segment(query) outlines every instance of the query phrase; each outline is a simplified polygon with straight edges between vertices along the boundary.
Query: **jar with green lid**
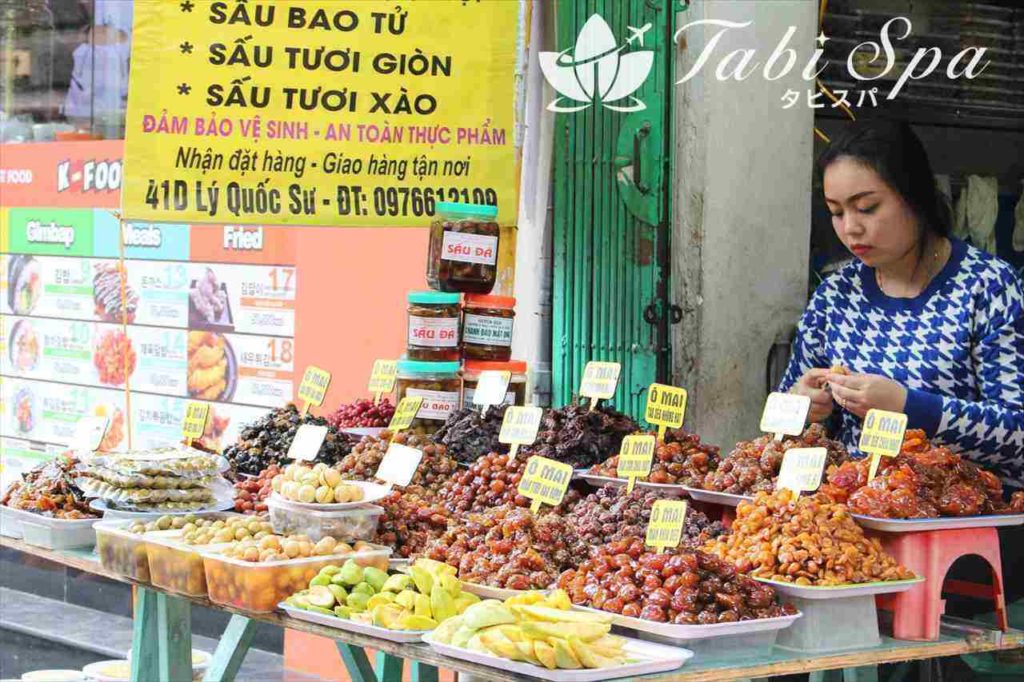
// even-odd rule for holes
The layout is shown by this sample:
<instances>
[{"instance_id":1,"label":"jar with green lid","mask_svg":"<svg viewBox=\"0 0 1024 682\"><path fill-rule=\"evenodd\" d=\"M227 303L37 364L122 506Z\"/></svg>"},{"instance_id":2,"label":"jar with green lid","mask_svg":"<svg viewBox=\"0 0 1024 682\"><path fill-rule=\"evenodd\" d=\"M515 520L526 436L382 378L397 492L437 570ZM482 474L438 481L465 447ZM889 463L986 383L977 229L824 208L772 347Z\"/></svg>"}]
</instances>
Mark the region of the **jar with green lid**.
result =
<instances>
[{"instance_id":1,"label":"jar with green lid","mask_svg":"<svg viewBox=\"0 0 1024 682\"><path fill-rule=\"evenodd\" d=\"M500 235L496 207L487 205L441 202L437 204L435 218L431 226L427 270L427 280L432 289L446 292L489 293L496 283Z\"/></svg>"},{"instance_id":2,"label":"jar with green lid","mask_svg":"<svg viewBox=\"0 0 1024 682\"><path fill-rule=\"evenodd\" d=\"M460 298L458 294L433 291L409 292L407 299L407 358L411 360L434 361L454 361L460 358Z\"/></svg>"},{"instance_id":3,"label":"jar with green lid","mask_svg":"<svg viewBox=\"0 0 1024 682\"><path fill-rule=\"evenodd\" d=\"M423 401L411 428L416 432L432 434L444 424L450 413L459 408L461 397L461 378L459 374L460 362L440 362L420 361L404 358L398 362L396 383L397 399L399 401L406 397L421 397Z\"/></svg>"}]
</instances>

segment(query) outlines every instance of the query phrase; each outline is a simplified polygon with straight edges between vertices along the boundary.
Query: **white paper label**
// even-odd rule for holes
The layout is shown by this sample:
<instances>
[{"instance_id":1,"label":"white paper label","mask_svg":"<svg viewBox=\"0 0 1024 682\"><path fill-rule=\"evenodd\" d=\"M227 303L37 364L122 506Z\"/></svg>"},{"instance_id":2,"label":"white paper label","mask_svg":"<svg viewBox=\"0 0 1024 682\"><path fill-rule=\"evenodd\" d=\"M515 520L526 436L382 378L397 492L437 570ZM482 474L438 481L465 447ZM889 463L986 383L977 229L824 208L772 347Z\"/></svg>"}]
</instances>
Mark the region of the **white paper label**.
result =
<instances>
[{"instance_id":1,"label":"white paper label","mask_svg":"<svg viewBox=\"0 0 1024 682\"><path fill-rule=\"evenodd\" d=\"M408 343L412 346L417 346L446 348L457 347L459 340L459 318L436 318L416 316L408 316Z\"/></svg>"},{"instance_id":2,"label":"white paper label","mask_svg":"<svg viewBox=\"0 0 1024 682\"><path fill-rule=\"evenodd\" d=\"M109 419L105 417L96 416L98 417L83 417L79 419L76 425L73 440L69 445L73 448L79 448L90 451L95 451L101 443L109 425Z\"/></svg>"},{"instance_id":3,"label":"white paper label","mask_svg":"<svg viewBox=\"0 0 1024 682\"><path fill-rule=\"evenodd\" d=\"M467 407L471 408L476 406L476 403L474 402L476 389L471 388L464 389L463 404L462 402L463 407ZM505 400L500 404L505 405L515 405L516 396L514 392L508 391L505 395Z\"/></svg>"},{"instance_id":4,"label":"white paper label","mask_svg":"<svg viewBox=\"0 0 1024 682\"><path fill-rule=\"evenodd\" d=\"M495 265L497 260L498 246L498 237L447 231L443 235L442 260L464 262L487 265Z\"/></svg>"},{"instance_id":5,"label":"white paper label","mask_svg":"<svg viewBox=\"0 0 1024 682\"><path fill-rule=\"evenodd\" d=\"M329 428L325 425L303 424L297 430L288 452L287 457L296 461L306 461L315 459L320 450Z\"/></svg>"},{"instance_id":6,"label":"white paper label","mask_svg":"<svg viewBox=\"0 0 1024 682\"><path fill-rule=\"evenodd\" d=\"M466 313L463 331L463 342L494 346L511 347L514 323L514 319L472 314Z\"/></svg>"},{"instance_id":7,"label":"white paper label","mask_svg":"<svg viewBox=\"0 0 1024 682\"><path fill-rule=\"evenodd\" d=\"M423 402L417 414L418 419L446 420L449 414L459 408L459 392L453 392L435 391L409 388L406 392L406 396L423 397Z\"/></svg>"},{"instance_id":8,"label":"white paper label","mask_svg":"<svg viewBox=\"0 0 1024 682\"><path fill-rule=\"evenodd\" d=\"M418 449L398 444L391 443L382 459L375 477L388 483L399 486L408 486L412 480L423 456L423 452Z\"/></svg>"}]
</instances>

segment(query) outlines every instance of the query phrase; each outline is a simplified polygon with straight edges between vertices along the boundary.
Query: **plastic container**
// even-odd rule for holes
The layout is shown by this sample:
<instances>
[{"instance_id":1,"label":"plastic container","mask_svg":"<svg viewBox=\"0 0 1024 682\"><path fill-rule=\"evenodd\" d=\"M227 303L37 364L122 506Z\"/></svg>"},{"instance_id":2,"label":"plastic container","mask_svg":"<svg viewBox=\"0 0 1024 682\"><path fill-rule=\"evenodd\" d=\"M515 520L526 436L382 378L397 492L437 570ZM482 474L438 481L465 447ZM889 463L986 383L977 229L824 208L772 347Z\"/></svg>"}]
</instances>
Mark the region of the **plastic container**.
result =
<instances>
[{"instance_id":1,"label":"plastic container","mask_svg":"<svg viewBox=\"0 0 1024 682\"><path fill-rule=\"evenodd\" d=\"M97 552L102 566L111 571L135 581L149 583L150 577L148 556L144 534L128 533L127 528L134 520L118 520L99 521L94 525Z\"/></svg>"},{"instance_id":2,"label":"plastic container","mask_svg":"<svg viewBox=\"0 0 1024 682\"><path fill-rule=\"evenodd\" d=\"M95 518L71 520L53 518L27 512L22 512L26 515L20 519L20 531L23 541L27 544L54 550L59 550L83 547L92 547L96 541L94 526L100 519Z\"/></svg>"},{"instance_id":3,"label":"plastic container","mask_svg":"<svg viewBox=\"0 0 1024 682\"><path fill-rule=\"evenodd\" d=\"M803 617L791 627L780 633L776 646L800 652L820 654L845 651L876 646L881 642L874 596L858 596L841 598L811 599L789 596L787 600L803 613Z\"/></svg>"},{"instance_id":4,"label":"plastic container","mask_svg":"<svg viewBox=\"0 0 1024 682\"><path fill-rule=\"evenodd\" d=\"M20 678L22 682L85 682L87 679L84 672L79 670L59 669L53 669L49 670L41 670L24 673Z\"/></svg>"},{"instance_id":5,"label":"plastic container","mask_svg":"<svg viewBox=\"0 0 1024 682\"><path fill-rule=\"evenodd\" d=\"M146 534L146 547L151 584L175 593L195 597L206 597L207 591L205 569L201 553L225 547L226 543L211 545L188 545L180 540L181 535L180 531L159 531Z\"/></svg>"},{"instance_id":6,"label":"plastic container","mask_svg":"<svg viewBox=\"0 0 1024 682\"><path fill-rule=\"evenodd\" d=\"M438 291L488 294L492 290L497 278L497 264L501 229L495 221L497 210L495 206L441 202L436 205L436 217L431 226L426 277L430 287Z\"/></svg>"},{"instance_id":7,"label":"plastic container","mask_svg":"<svg viewBox=\"0 0 1024 682\"><path fill-rule=\"evenodd\" d=\"M247 611L263 613L275 611L278 603L298 591L307 587L309 582L324 566L343 563L351 558L363 567L374 566L386 572L391 548L372 545L358 551L329 556L315 556L306 558L267 562L248 562L223 556L217 552L204 553L203 558L209 599L214 603Z\"/></svg>"},{"instance_id":8,"label":"plastic container","mask_svg":"<svg viewBox=\"0 0 1024 682\"><path fill-rule=\"evenodd\" d=\"M444 424L449 414L458 408L461 403L462 382L459 374L460 364L456 362L431 362L403 359L398 362L396 384L398 402L408 396L419 396L424 400L411 426L412 431L431 435Z\"/></svg>"},{"instance_id":9,"label":"plastic container","mask_svg":"<svg viewBox=\"0 0 1024 682\"><path fill-rule=\"evenodd\" d=\"M22 538L20 522L22 514L27 513L7 506L0 506L0 535L16 539Z\"/></svg>"},{"instance_id":10,"label":"plastic container","mask_svg":"<svg viewBox=\"0 0 1024 682\"><path fill-rule=\"evenodd\" d=\"M694 654L703 658L724 658L742 660L762 658L770 654L778 639L781 630L765 630L752 632L695 639L679 639L646 632L638 632L635 636L644 641L649 641L672 646L682 646L694 652Z\"/></svg>"},{"instance_id":11,"label":"plastic container","mask_svg":"<svg viewBox=\"0 0 1024 682\"><path fill-rule=\"evenodd\" d=\"M407 357L412 360L429 361L457 361L460 357L460 296L455 293L444 293L436 291L422 291L407 294Z\"/></svg>"},{"instance_id":12,"label":"plastic container","mask_svg":"<svg viewBox=\"0 0 1024 682\"><path fill-rule=\"evenodd\" d=\"M462 351L464 359L498 362L506 362L511 359L516 300L514 297L473 294L467 294L463 306L462 339Z\"/></svg>"},{"instance_id":13,"label":"plastic container","mask_svg":"<svg viewBox=\"0 0 1024 682\"><path fill-rule=\"evenodd\" d=\"M463 407L474 407L473 400L480 373L484 371L509 371L511 375L505 404L514 405L524 405L526 401L527 381L527 362L515 360L506 362L466 360L462 369L463 387L463 394L462 403Z\"/></svg>"},{"instance_id":14,"label":"plastic container","mask_svg":"<svg viewBox=\"0 0 1024 682\"><path fill-rule=\"evenodd\" d=\"M271 496L267 501L270 519L275 533L283 535L298 534L308 535L314 543L327 535L341 541L370 540L375 535L379 519L385 511L380 507L372 505L364 505L337 510L316 510L290 502L277 496Z\"/></svg>"}]
</instances>

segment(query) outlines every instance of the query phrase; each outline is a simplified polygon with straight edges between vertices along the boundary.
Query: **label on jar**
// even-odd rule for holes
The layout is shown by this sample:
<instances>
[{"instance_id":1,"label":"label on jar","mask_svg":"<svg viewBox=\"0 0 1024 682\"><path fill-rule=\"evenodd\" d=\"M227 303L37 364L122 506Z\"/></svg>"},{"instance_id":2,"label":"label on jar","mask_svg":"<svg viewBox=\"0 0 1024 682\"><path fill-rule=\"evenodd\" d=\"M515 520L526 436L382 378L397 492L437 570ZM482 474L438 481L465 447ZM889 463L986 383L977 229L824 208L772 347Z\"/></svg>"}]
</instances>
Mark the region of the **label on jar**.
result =
<instances>
[{"instance_id":1,"label":"label on jar","mask_svg":"<svg viewBox=\"0 0 1024 682\"><path fill-rule=\"evenodd\" d=\"M442 260L463 262L486 265L495 265L497 261L498 247L498 238L494 236L479 235L460 232L446 231L443 237Z\"/></svg>"},{"instance_id":2,"label":"label on jar","mask_svg":"<svg viewBox=\"0 0 1024 682\"><path fill-rule=\"evenodd\" d=\"M422 403L416 418L445 421L450 413L459 408L459 392L436 391L410 388L406 392L406 396L422 398Z\"/></svg>"},{"instance_id":3,"label":"label on jar","mask_svg":"<svg viewBox=\"0 0 1024 682\"><path fill-rule=\"evenodd\" d=\"M514 319L466 313L463 331L463 342L491 346L512 347Z\"/></svg>"},{"instance_id":4,"label":"label on jar","mask_svg":"<svg viewBox=\"0 0 1024 682\"><path fill-rule=\"evenodd\" d=\"M465 408L471 408L476 406L475 399L476 389L472 388L465 388L464 391L462 406ZM517 397L513 391L506 391L504 401L500 404L505 405L514 405Z\"/></svg>"},{"instance_id":5,"label":"label on jar","mask_svg":"<svg viewBox=\"0 0 1024 682\"><path fill-rule=\"evenodd\" d=\"M410 346L449 348L458 346L459 338L459 321L458 317L448 318L423 317L410 315L408 319L408 342Z\"/></svg>"},{"instance_id":6,"label":"label on jar","mask_svg":"<svg viewBox=\"0 0 1024 682\"><path fill-rule=\"evenodd\" d=\"M784 488L791 491L798 497L800 493L814 491L819 488L827 459L827 449L823 447L813 448L791 448L785 452L776 484L776 489Z\"/></svg>"},{"instance_id":7,"label":"label on jar","mask_svg":"<svg viewBox=\"0 0 1024 682\"><path fill-rule=\"evenodd\" d=\"M653 505L645 537L645 544L656 548L657 552L662 552L667 548L674 548L678 546L682 538L687 507L687 500L656 500Z\"/></svg>"}]
</instances>

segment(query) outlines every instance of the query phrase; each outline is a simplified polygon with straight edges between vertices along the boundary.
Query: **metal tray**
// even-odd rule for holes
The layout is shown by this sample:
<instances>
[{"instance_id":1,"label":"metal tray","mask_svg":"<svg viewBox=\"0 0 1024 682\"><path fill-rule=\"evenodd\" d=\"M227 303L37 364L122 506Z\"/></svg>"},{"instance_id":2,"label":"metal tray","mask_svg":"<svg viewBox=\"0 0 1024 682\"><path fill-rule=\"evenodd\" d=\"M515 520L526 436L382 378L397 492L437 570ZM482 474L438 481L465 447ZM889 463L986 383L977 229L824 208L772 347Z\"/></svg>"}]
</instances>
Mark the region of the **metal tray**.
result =
<instances>
[{"instance_id":1,"label":"metal tray","mask_svg":"<svg viewBox=\"0 0 1024 682\"><path fill-rule=\"evenodd\" d=\"M529 592L539 592L546 594L550 592L550 589L537 590L518 590L481 585L473 583L462 582L462 587L463 591L473 594L485 599L494 599L503 600Z\"/></svg>"},{"instance_id":2,"label":"metal tray","mask_svg":"<svg viewBox=\"0 0 1024 682\"><path fill-rule=\"evenodd\" d=\"M718 504L725 506L736 507L741 501L752 501L755 497L691 488L686 487L685 491L690 497L696 501Z\"/></svg>"},{"instance_id":3,"label":"metal tray","mask_svg":"<svg viewBox=\"0 0 1024 682\"><path fill-rule=\"evenodd\" d=\"M379 437L382 432L386 430L386 427L354 427L350 428L344 428L339 430L343 433L361 438L366 436Z\"/></svg>"},{"instance_id":4,"label":"metal tray","mask_svg":"<svg viewBox=\"0 0 1024 682\"><path fill-rule=\"evenodd\" d=\"M393 630L377 626L364 624L342 618L296 608L281 602L277 606L290 617L328 627L368 635L384 640L402 643L420 642L429 631Z\"/></svg>"},{"instance_id":5,"label":"metal tray","mask_svg":"<svg viewBox=\"0 0 1024 682\"><path fill-rule=\"evenodd\" d=\"M881 532L896 533L916 532L940 530L1016 526L1024 524L1024 514L929 518L925 519L889 519L853 514L852 515L859 525L865 528Z\"/></svg>"},{"instance_id":6,"label":"metal tray","mask_svg":"<svg viewBox=\"0 0 1024 682\"><path fill-rule=\"evenodd\" d=\"M612 624L618 626L641 632L646 632L670 639L684 641L785 629L802 616L800 612L791 616L704 625L661 623L632 617L628 617L588 607L574 606L575 610L612 616Z\"/></svg>"},{"instance_id":7,"label":"metal tray","mask_svg":"<svg viewBox=\"0 0 1024 682\"><path fill-rule=\"evenodd\" d=\"M641 488L659 491L667 495L681 497L685 495L687 490L684 486L679 485L661 484L656 484L638 480L635 484L635 488ZM626 487L628 480L615 477L607 477L588 474L585 473L573 478L581 479L596 487L602 487L609 484L620 487Z\"/></svg>"},{"instance_id":8,"label":"metal tray","mask_svg":"<svg viewBox=\"0 0 1024 682\"><path fill-rule=\"evenodd\" d=\"M925 581L924 576L908 580L877 582L839 586L805 586L759 578L754 579L772 586L779 594L808 599L834 599L904 592Z\"/></svg>"}]
</instances>

